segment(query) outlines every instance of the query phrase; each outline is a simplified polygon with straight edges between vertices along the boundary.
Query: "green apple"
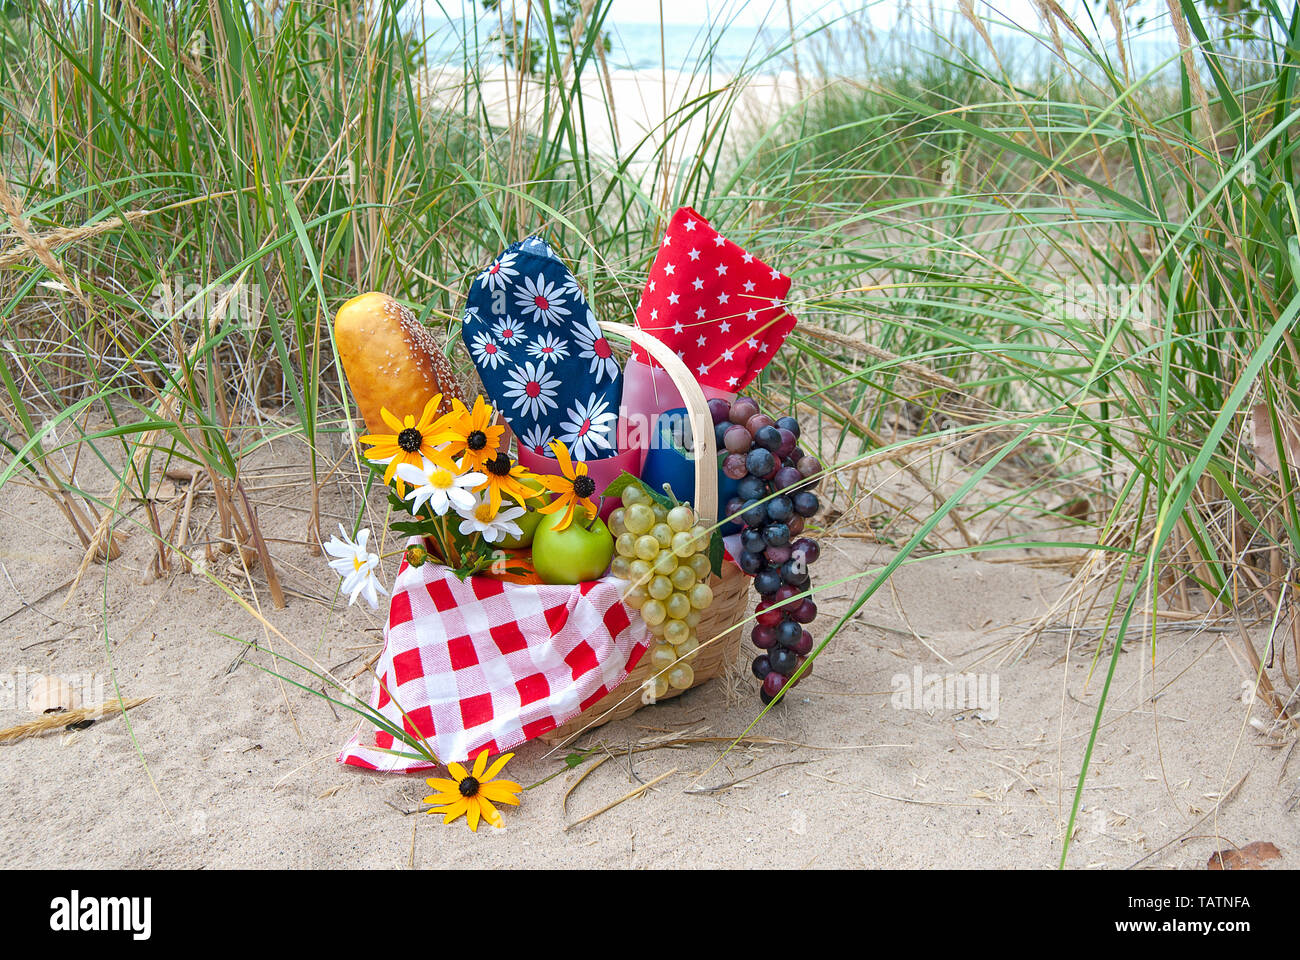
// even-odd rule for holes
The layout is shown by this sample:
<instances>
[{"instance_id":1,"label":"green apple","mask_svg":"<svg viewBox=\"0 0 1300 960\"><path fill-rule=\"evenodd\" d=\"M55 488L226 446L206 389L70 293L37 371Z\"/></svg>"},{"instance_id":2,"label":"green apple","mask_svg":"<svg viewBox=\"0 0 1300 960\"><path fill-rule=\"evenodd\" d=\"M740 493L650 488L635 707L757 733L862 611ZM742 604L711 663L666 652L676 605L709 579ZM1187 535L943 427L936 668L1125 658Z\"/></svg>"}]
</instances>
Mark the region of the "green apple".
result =
<instances>
[{"instance_id":1,"label":"green apple","mask_svg":"<svg viewBox=\"0 0 1300 960\"><path fill-rule=\"evenodd\" d=\"M539 508L547 504L546 488L533 478L523 478L520 483L537 492L536 496L527 497L524 504L527 512L514 521L521 529L521 533L518 537L508 535L495 545L505 549L515 549L529 546L533 543L536 530L545 515L539 512ZM517 505L514 500L509 500L510 505Z\"/></svg>"},{"instance_id":2,"label":"green apple","mask_svg":"<svg viewBox=\"0 0 1300 960\"><path fill-rule=\"evenodd\" d=\"M563 510L544 516L535 533L532 554L534 567L539 577L547 584L574 584L599 578L609 567L614 551L614 540L605 523L597 517L586 529L581 523L583 512L580 507L569 526L563 530L554 529L563 517Z\"/></svg>"}]
</instances>

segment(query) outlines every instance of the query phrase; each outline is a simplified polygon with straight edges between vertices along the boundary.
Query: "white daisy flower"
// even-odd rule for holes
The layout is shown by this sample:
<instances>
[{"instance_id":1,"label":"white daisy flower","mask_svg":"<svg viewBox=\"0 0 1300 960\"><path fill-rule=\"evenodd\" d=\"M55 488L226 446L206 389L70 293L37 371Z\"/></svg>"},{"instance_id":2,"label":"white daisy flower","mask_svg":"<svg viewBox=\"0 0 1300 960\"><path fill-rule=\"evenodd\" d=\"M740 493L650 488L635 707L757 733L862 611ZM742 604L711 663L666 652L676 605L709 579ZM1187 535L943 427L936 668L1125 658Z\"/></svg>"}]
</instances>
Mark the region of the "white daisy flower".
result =
<instances>
[{"instance_id":1,"label":"white daisy flower","mask_svg":"<svg viewBox=\"0 0 1300 960\"><path fill-rule=\"evenodd\" d=\"M527 353L540 361L557 361L568 356L568 344L562 339L550 333L543 333L527 346Z\"/></svg>"},{"instance_id":2,"label":"white daisy flower","mask_svg":"<svg viewBox=\"0 0 1300 960\"><path fill-rule=\"evenodd\" d=\"M470 346L471 352L476 362L481 366L486 366L494 370L500 363L508 363L510 360L509 356L503 348L495 342L489 333L485 331L481 331L474 336Z\"/></svg>"},{"instance_id":3,"label":"white daisy flower","mask_svg":"<svg viewBox=\"0 0 1300 960\"><path fill-rule=\"evenodd\" d=\"M516 288L516 306L522 309L529 316L539 320L546 326L553 322L559 325L571 312L563 306L566 302L558 285L548 282L543 274L539 273L535 282L526 276Z\"/></svg>"},{"instance_id":4,"label":"white daisy flower","mask_svg":"<svg viewBox=\"0 0 1300 960\"><path fill-rule=\"evenodd\" d=\"M599 384L606 375L612 383L619 374L619 365L610 345L600 328L593 313L588 309L585 323L576 323L573 328L575 340L580 347L579 357L592 360L588 371L593 374L595 382Z\"/></svg>"},{"instance_id":5,"label":"white daisy flower","mask_svg":"<svg viewBox=\"0 0 1300 960\"><path fill-rule=\"evenodd\" d=\"M513 253L503 253L485 270L477 278L483 288L488 289L505 289L508 283L518 276L518 271L513 268L517 255Z\"/></svg>"},{"instance_id":6,"label":"white daisy flower","mask_svg":"<svg viewBox=\"0 0 1300 960\"><path fill-rule=\"evenodd\" d=\"M551 457L555 457L550 448L550 444L555 438L548 427L541 424L536 424L525 431L522 438L523 445L537 454Z\"/></svg>"},{"instance_id":7,"label":"white daisy flower","mask_svg":"<svg viewBox=\"0 0 1300 960\"><path fill-rule=\"evenodd\" d=\"M366 527L359 531L356 542L350 539L341 523L339 528L342 539L333 536L323 545L326 552L333 558L328 564L343 578L342 591L349 594L349 605L355 602L358 596L363 596L372 609L378 608L378 592L389 593L378 580L380 557L368 551L367 545L370 532Z\"/></svg>"},{"instance_id":8,"label":"white daisy flower","mask_svg":"<svg viewBox=\"0 0 1300 960\"><path fill-rule=\"evenodd\" d=\"M445 515L450 508L470 510L476 501L469 489L486 482L487 477L478 471L457 475L442 466L432 463L426 458L421 468L408 463L398 464L397 475L412 488L405 498L412 501L411 512L415 516L426 503L430 505L436 515Z\"/></svg>"},{"instance_id":9,"label":"white daisy flower","mask_svg":"<svg viewBox=\"0 0 1300 960\"><path fill-rule=\"evenodd\" d=\"M540 420L547 410L558 408L555 399L560 381L548 371L544 363L526 362L504 377L504 397L515 398L511 408L534 420Z\"/></svg>"},{"instance_id":10,"label":"white daisy flower","mask_svg":"<svg viewBox=\"0 0 1300 960\"><path fill-rule=\"evenodd\" d=\"M462 520L459 526L459 532L463 535L481 534L487 543L496 543L508 536L521 536L522 530L515 521L527 511L521 506L507 506L503 503L498 510L494 511L486 490L482 495L476 498L473 507L468 510L456 509Z\"/></svg>"},{"instance_id":11,"label":"white daisy flower","mask_svg":"<svg viewBox=\"0 0 1300 960\"><path fill-rule=\"evenodd\" d=\"M567 411L569 419L560 423L561 434L560 439L565 442L575 459L583 460L596 459L610 455L613 451L611 435L618 418L617 414L608 410L608 401L593 393L585 403L580 401Z\"/></svg>"},{"instance_id":12,"label":"white daisy flower","mask_svg":"<svg viewBox=\"0 0 1300 960\"><path fill-rule=\"evenodd\" d=\"M503 344L508 346L521 344L528 339L519 323L507 316L498 322L492 329L493 334Z\"/></svg>"},{"instance_id":13,"label":"white daisy flower","mask_svg":"<svg viewBox=\"0 0 1300 960\"><path fill-rule=\"evenodd\" d=\"M524 245L530 247L544 255L553 257L554 253L546 242L540 237L534 236L528 238L524 241Z\"/></svg>"},{"instance_id":14,"label":"white daisy flower","mask_svg":"<svg viewBox=\"0 0 1300 960\"><path fill-rule=\"evenodd\" d=\"M463 323L469 324L483 322L478 308L474 306L466 306L462 319Z\"/></svg>"}]
</instances>

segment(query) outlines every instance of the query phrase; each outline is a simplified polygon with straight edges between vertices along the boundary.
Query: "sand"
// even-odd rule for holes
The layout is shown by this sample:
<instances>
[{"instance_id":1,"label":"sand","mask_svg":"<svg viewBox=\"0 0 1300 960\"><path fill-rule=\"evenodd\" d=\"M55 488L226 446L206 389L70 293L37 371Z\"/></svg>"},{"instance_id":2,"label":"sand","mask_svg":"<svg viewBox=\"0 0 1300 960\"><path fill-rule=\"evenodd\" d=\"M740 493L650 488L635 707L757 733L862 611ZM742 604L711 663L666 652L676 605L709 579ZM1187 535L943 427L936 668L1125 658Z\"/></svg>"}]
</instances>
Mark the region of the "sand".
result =
<instances>
[{"instance_id":1,"label":"sand","mask_svg":"<svg viewBox=\"0 0 1300 960\"><path fill-rule=\"evenodd\" d=\"M20 683L34 674L107 677L126 696L152 697L147 704L87 728L0 746L6 814L0 821L5 867L664 867L1052 867L1056 862L1107 659L1088 681L1097 635L1059 630L1043 631L1033 645L1011 643L1069 587L1066 574L1022 564L940 556L903 566L829 646L790 702L764 717L751 734L784 742L737 746L708 742L628 754L628 746L667 736L732 737L744 732L759 710L753 680L738 672L586 736L613 756L566 796L585 766L529 790L501 829L470 830L419 813L426 786L420 777L372 774L334 762L356 719L244 662L245 646L221 634L261 640L257 622L213 582L195 573L175 573L148 583L149 540L138 528L112 563L94 566L67 604L60 586L73 578L82 553L38 492L15 481L0 489L5 536L0 563L0 667ZM1300 855L1294 740L1269 735L1247 722L1268 717L1243 703L1241 677L1218 629L1162 632L1155 651L1136 643L1121 655L1081 806L1069 864L1075 868L1201 867L1219 846L1271 840L1288 866ZM282 439L248 460L244 482L256 497L281 577L290 593L286 610L273 610L259 569L252 570L252 591L228 558L212 565L222 584L257 603L294 644L347 679L378 650L379 615L334 600L331 573L302 543L306 513L302 448ZM940 674L971 670L998 684L996 705L901 704L890 695L917 671ZM823 584L887 563L894 548L860 538L831 538L815 573ZM507 773L525 785L561 771L564 752L533 742L519 749ZM343 476L324 490L325 529L362 508L355 485ZM851 599L851 584L826 589L819 634ZM645 793L567 831L565 826L672 770ZM0 702L0 727L31 718L11 694ZM213 501L195 497L194 537L201 541ZM83 483L107 493L109 480L82 466ZM184 487L164 490L163 518L178 504ZM870 480L877 490L902 482L885 470ZM366 507L376 529L383 519L378 499ZM362 696L370 689L364 674L351 682Z\"/></svg>"}]
</instances>

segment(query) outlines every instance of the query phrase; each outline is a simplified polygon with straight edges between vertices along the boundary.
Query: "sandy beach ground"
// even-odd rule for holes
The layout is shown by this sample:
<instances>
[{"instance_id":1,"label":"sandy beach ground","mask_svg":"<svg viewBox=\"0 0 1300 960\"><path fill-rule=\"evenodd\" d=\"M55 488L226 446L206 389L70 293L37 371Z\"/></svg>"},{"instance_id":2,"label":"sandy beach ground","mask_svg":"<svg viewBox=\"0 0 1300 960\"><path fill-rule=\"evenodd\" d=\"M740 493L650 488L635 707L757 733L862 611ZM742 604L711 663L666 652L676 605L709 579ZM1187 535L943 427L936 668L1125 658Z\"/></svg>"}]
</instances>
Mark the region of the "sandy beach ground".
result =
<instances>
[{"instance_id":1,"label":"sandy beach ground","mask_svg":"<svg viewBox=\"0 0 1300 960\"><path fill-rule=\"evenodd\" d=\"M585 124L586 148L593 156L615 157L617 145L621 158L656 156L662 143L672 172L693 160L725 111L730 113L729 135L735 137L738 130L762 128L812 89L812 84L789 71L740 77L724 72L695 73L679 70L611 70L607 75L593 67L584 74L579 111ZM489 119L498 129L509 130L514 123L531 133L539 129L548 94L542 85L499 66L483 70L477 91ZM464 71L456 66L427 71L420 84L435 109L459 109L466 81ZM653 177L662 173L655 164L634 159L628 168L630 174ZM558 107L559 91L549 92L552 111Z\"/></svg>"},{"instance_id":2,"label":"sandy beach ground","mask_svg":"<svg viewBox=\"0 0 1300 960\"><path fill-rule=\"evenodd\" d=\"M149 538L136 528L118 561L93 567L69 602L62 602L82 554L38 492L13 481L0 490L0 512L7 534L0 559L0 671L21 683L37 674L99 679L149 703L87 728L0 746L6 815L0 819L0 847L6 867L663 867L1054 867L1110 648L1089 682L1098 633L1053 627L1028 646L1014 642L1069 586L1065 573L967 558L934 558L903 566L832 643L794 697L751 731L765 740L725 751L724 739L632 752L666 738L729 738L743 733L759 710L755 686L743 670L585 736L611 757L578 784L585 765L529 790L501 829L478 832L417 813L427 789L419 777L372 774L334 762L357 719L259 670L225 634L262 641L256 621L205 576L181 572L148 583ZM1072 867L1201 867L1218 847L1264 840L1277 844L1286 866L1300 851L1293 741L1267 735L1247 721L1268 717L1243 703L1241 678L1219 627L1168 626L1154 650L1137 642L1121 655L1075 830ZM300 445L281 439L251 460L243 481L255 496L289 600L286 610L273 611L259 568L248 579L229 554L211 569L232 591L255 602L287 637L365 695L371 681L358 671L379 649L380 616L334 599L332 574L303 546L305 462ZM893 697L916 673L973 672L996 684L995 704L904 704ZM820 584L880 567L893 548L858 537L830 538L816 573ZM520 749L507 772L526 786L562 770L564 752L534 742ZM340 480L325 487L323 526L350 521L362 507L355 484ZM846 585L825 591L819 633L851 602ZM907 484L887 469L870 477L869 487L897 503ZM579 825L565 828L649 780L672 772L644 794ZM212 535L212 499L198 494L194 506L195 541ZM0 727L32 717L10 692L0 706ZM179 505L184 485L162 490L164 517ZM90 488L107 493L108 480L84 468ZM377 499L366 508L372 527L383 522Z\"/></svg>"}]
</instances>

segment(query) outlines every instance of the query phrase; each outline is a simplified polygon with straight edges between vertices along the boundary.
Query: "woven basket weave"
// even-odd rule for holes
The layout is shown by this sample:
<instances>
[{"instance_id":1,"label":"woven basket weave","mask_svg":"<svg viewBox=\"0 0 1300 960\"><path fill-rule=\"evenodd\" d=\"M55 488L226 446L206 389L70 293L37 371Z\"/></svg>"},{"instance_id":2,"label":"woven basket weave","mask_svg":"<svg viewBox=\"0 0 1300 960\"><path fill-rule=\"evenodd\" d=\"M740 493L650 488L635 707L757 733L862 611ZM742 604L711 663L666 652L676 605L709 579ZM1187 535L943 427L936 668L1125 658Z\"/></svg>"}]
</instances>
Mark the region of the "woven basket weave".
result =
<instances>
[{"instance_id":1,"label":"woven basket weave","mask_svg":"<svg viewBox=\"0 0 1300 960\"><path fill-rule=\"evenodd\" d=\"M717 455L713 422L705 397L697 381L673 350L645 331L623 324L600 322L603 331L622 336L644 349L664 368L681 395L692 425L694 461L697 465L693 506L700 520L712 526L718 518ZM742 631L740 625L748 602L750 579L733 564L724 560L720 576L711 576L708 581L714 600L701 617L697 630L701 645L687 660L694 672L693 688L721 674L738 658ZM566 742L581 733L614 720L625 718L652 701L649 682L658 672L645 654L621 685L578 716L540 738L551 744ZM684 690L670 688L659 700L679 696Z\"/></svg>"}]
</instances>

